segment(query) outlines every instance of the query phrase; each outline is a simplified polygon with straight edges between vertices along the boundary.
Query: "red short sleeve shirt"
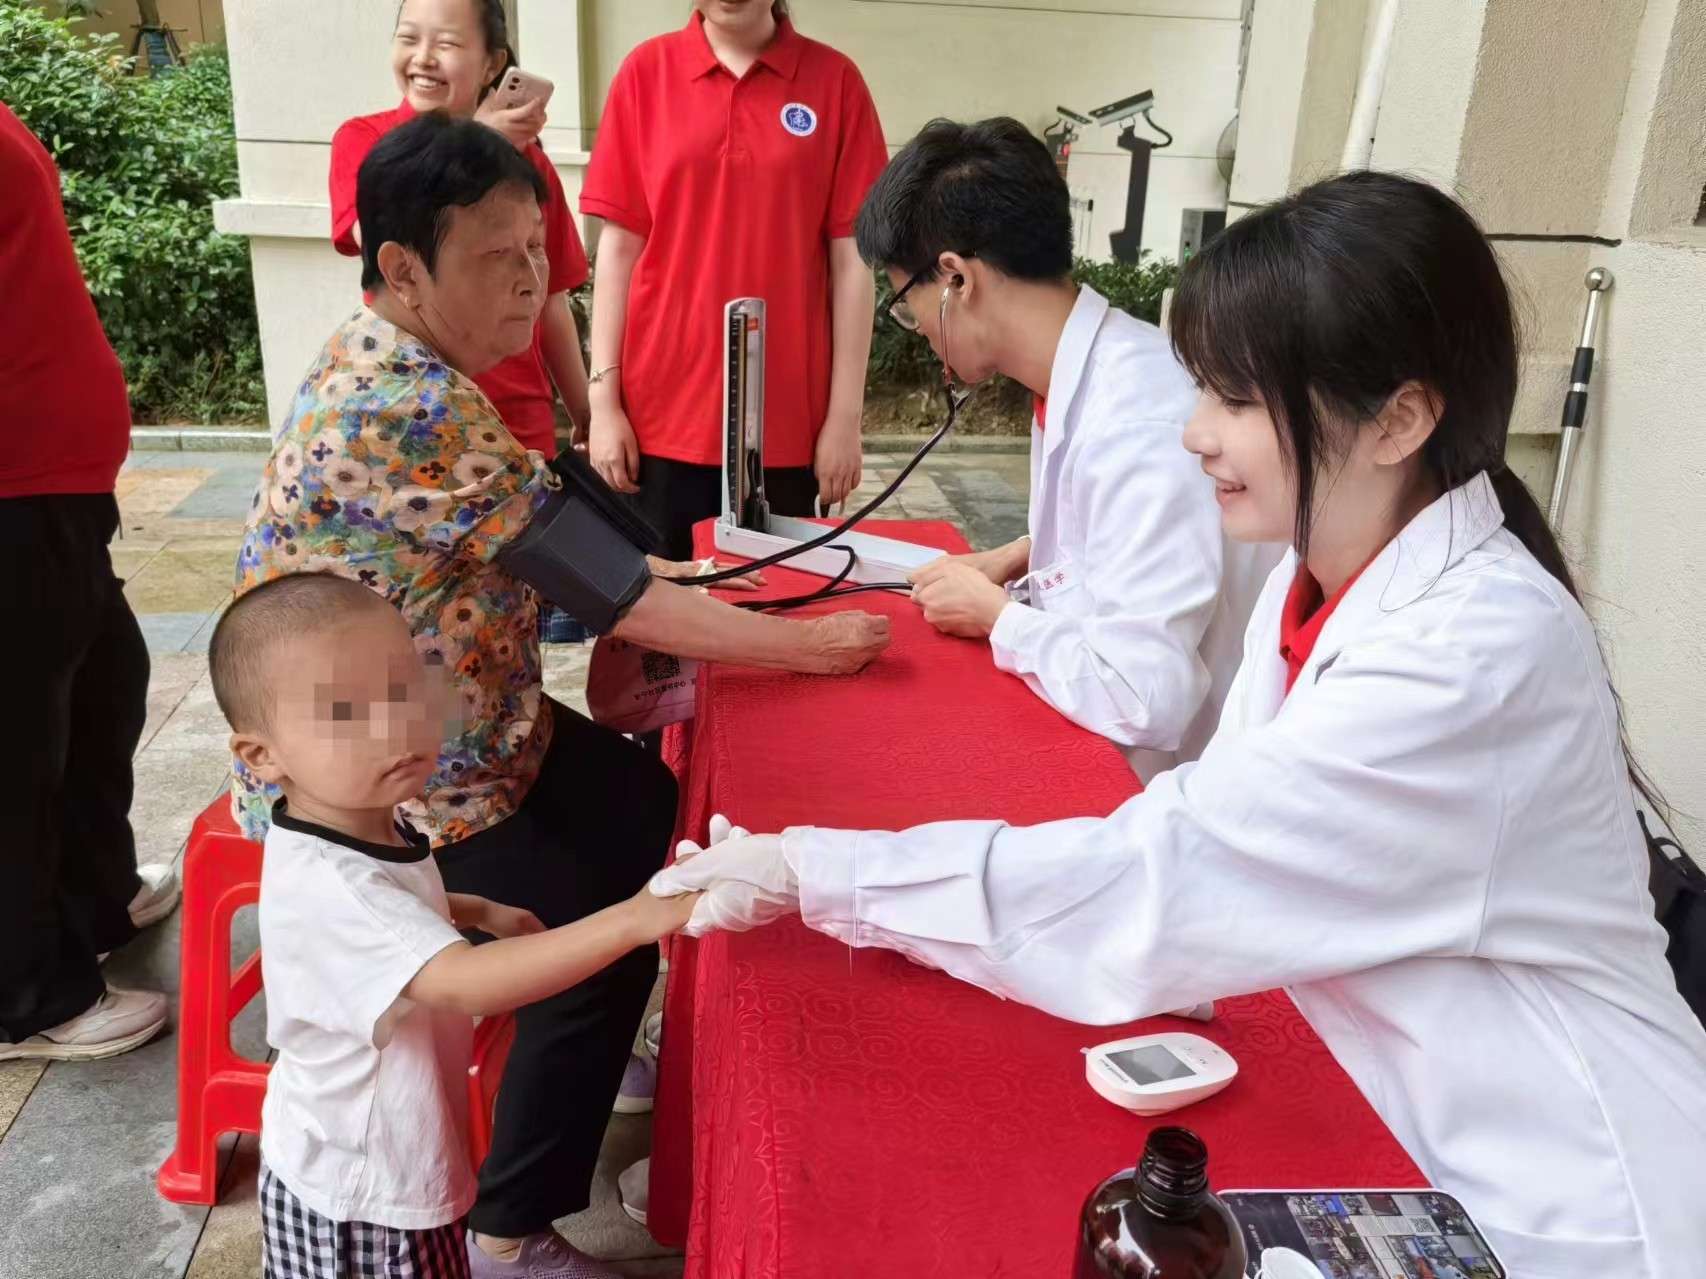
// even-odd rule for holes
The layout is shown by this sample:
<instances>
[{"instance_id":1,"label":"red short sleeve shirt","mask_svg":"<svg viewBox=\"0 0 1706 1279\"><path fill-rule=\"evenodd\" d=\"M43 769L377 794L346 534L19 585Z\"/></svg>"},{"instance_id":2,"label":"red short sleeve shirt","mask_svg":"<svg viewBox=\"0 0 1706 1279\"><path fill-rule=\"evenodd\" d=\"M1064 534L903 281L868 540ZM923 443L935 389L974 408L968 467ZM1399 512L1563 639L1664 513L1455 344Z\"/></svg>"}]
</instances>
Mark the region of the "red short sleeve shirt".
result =
<instances>
[{"instance_id":1,"label":"red short sleeve shirt","mask_svg":"<svg viewBox=\"0 0 1706 1279\"><path fill-rule=\"evenodd\" d=\"M729 300L752 295L768 302L765 462L771 466L809 466L828 405L831 364L830 240L850 235L859 206L888 159L876 110L858 70L845 55L798 34L787 20L747 74L738 80L716 61L696 13L683 30L641 44L624 62L609 91L581 198L582 211L615 223L647 240L632 277L622 355L622 392L643 453L693 464L716 464L721 456L722 314Z\"/></svg>"},{"instance_id":2,"label":"red short sleeve shirt","mask_svg":"<svg viewBox=\"0 0 1706 1279\"><path fill-rule=\"evenodd\" d=\"M524 447L552 456L555 452L555 394L544 360L541 329L536 327L532 346L475 378L514 436ZM334 135L329 180L333 243L340 253L358 257L360 250L353 233L356 222L356 183L360 165L381 137L416 114L406 101L396 109L347 120ZM551 295L574 290L588 280L588 263L560 179L544 151L535 141L525 153L545 183L548 192L544 212L547 255L550 265L548 288Z\"/></svg>"},{"instance_id":3,"label":"red short sleeve shirt","mask_svg":"<svg viewBox=\"0 0 1706 1279\"><path fill-rule=\"evenodd\" d=\"M125 377L106 337L80 269L62 209L59 171L46 149L4 103L0 103L0 497L111 493L129 447L130 418Z\"/></svg>"}]
</instances>

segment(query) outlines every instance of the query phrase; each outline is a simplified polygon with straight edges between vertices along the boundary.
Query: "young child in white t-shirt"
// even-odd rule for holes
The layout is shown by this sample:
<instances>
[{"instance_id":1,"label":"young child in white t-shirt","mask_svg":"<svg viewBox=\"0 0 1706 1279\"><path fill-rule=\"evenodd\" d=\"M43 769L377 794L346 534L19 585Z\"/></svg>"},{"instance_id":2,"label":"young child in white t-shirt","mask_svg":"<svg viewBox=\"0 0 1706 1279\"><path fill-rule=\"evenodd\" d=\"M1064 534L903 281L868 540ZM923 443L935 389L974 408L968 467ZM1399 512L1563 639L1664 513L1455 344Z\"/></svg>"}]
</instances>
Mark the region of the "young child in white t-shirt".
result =
<instances>
[{"instance_id":1,"label":"young child in white t-shirt","mask_svg":"<svg viewBox=\"0 0 1706 1279\"><path fill-rule=\"evenodd\" d=\"M532 913L472 896L447 894L426 841L396 819L395 806L421 792L446 734L448 692L424 664L399 613L360 583L327 574L297 574L262 585L235 600L216 629L209 655L214 692L233 730L232 749L254 775L283 788L265 845L260 904L260 929L269 1044L277 1051L263 1106L260 1194L266 1279L462 1279L470 1273L461 1222L475 1198L464 1089L474 1016L508 1011L570 987L635 948L677 931L692 914L690 898L658 899L648 891L567 926L547 931ZM476 929L499 939L475 949L457 930Z\"/></svg>"}]
</instances>

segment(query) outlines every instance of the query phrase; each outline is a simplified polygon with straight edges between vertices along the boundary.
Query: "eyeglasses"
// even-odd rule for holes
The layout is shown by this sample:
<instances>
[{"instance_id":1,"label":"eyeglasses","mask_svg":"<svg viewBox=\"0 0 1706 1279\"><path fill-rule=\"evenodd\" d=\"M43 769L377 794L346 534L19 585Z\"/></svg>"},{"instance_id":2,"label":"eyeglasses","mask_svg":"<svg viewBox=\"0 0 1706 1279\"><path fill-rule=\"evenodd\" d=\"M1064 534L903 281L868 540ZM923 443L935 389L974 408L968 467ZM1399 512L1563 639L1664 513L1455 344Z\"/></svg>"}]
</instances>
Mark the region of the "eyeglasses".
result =
<instances>
[{"instance_id":1,"label":"eyeglasses","mask_svg":"<svg viewBox=\"0 0 1706 1279\"><path fill-rule=\"evenodd\" d=\"M906 296L910 291L934 272L936 264L932 263L912 276L902 288L895 293L888 303L885 309L888 318L904 330L916 333L920 328L920 322Z\"/></svg>"}]
</instances>

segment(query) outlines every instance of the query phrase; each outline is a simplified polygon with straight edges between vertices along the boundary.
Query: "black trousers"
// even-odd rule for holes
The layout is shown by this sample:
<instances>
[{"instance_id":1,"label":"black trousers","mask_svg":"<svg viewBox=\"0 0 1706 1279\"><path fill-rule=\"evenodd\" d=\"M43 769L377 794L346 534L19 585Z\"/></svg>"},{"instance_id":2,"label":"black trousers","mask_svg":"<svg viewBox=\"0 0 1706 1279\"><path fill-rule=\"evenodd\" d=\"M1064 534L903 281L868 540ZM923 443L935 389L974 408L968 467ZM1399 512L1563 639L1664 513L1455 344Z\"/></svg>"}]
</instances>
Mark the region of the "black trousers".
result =
<instances>
[{"instance_id":1,"label":"black trousers","mask_svg":"<svg viewBox=\"0 0 1706 1279\"><path fill-rule=\"evenodd\" d=\"M107 544L117 528L118 508L112 494L0 498L0 597L7 613L0 625L0 671L5 671L5 729L0 758L12 798L0 835L0 1018L0 1036L16 1042L70 1019L92 1006L105 990L96 954L119 947L136 935L127 910L140 885L128 815L133 793L132 759L144 726L150 665L146 644L111 564Z\"/></svg>"},{"instance_id":2,"label":"black trousers","mask_svg":"<svg viewBox=\"0 0 1706 1279\"><path fill-rule=\"evenodd\" d=\"M638 512L664 537L660 555L671 560L687 560L693 556L692 529L697 522L720 515L722 508L722 468L692 464L642 454L638 483L640 492L628 498ZM815 514L814 503L820 490L812 467L765 468L765 496L773 513L807 518Z\"/></svg>"},{"instance_id":3,"label":"black trousers","mask_svg":"<svg viewBox=\"0 0 1706 1279\"><path fill-rule=\"evenodd\" d=\"M678 795L675 778L667 767L623 736L553 702L555 736L534 787L514 816L438 852L445 887L531 910L549 927L561 926L630 897L661 867L674 831ZM478 1197L468 1222L482 1234L515 1237L549 1229L555 1219L587 1208L597 1157L629 1053L657 974L657 947L643 946L566 991L517 1011L515 1040L498 1093L492 1148L480 1172Z\"/></svg>"}]
</instances>

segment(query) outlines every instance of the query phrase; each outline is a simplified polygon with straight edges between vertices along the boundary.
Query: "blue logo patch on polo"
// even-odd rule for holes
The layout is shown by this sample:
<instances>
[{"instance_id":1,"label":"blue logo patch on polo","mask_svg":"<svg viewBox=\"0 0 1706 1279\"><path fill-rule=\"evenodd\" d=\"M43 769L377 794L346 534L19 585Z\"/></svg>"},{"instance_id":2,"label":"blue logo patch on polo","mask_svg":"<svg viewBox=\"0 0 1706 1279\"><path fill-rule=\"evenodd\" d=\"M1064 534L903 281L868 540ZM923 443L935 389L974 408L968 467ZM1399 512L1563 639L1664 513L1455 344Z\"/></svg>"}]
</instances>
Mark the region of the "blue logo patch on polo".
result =
<instances>
[{"instance_id":1,"label":"blue logo patch on polo","mask_svg":"<svg viewBox=\"0 0 1706 1279\"><path fill-rule=\"evenodd\" d=\"M797 137L807 137L814 133L818 124L817 116L811 108L801 103L790 103L783 107L780 117L783 127L791 134Z\"/></svg>"}]
</instances>

